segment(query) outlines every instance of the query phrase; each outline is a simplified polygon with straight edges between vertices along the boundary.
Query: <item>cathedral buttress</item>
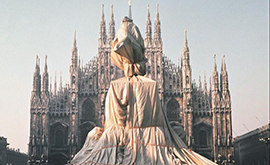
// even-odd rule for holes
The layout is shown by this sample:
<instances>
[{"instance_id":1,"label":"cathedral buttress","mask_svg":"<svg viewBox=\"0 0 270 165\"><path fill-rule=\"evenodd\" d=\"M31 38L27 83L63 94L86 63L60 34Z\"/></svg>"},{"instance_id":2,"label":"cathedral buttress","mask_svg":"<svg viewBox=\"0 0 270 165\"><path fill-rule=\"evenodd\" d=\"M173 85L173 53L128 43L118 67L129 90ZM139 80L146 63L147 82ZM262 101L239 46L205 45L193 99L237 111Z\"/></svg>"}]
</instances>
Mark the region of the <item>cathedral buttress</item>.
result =
<instances>
[{"instance_id":1,"label":"cathedral buttress","mask_svg":"<svg viewBox=\"0 0 270 165\"><path fill-rule=\"evenodd\" d=\"M99 102L101 106L101 113L103 113L105 104L104 105L106 93L108 89L110 80L110 72L108 72L111 64L110 63L110 57L109 59L110 53L110 44L107 44L106 39L107 38L105 21L104 12L104 5L102 5L102 9L100 27L100 36L98 42L98 57L97 61L98 65L98 75L97 79L98 83L99 93L98 98L99 96Z\"/></svg>"},{"instance_id":2,"label":"cathedral buttress","mask_svg":"<svg viewBox=\"0 0 270 165\"><path fill-rule=\"evenodd\" d=\"M42 96L44 92L43 88L41 94L41 85L40 64L40 60L37 55L36 59L36 63L35 70L33 78L33 87L31 99L31 118L29 145L29 159L40 159L42 155L42 154L46 154L43 149L42 146L42 138L44 134L43 116L44 112Z\"/></svg>"},{"instance_id":3,"label":"cathedral buttress","mask_svg":"<svg viewBox=\"0 0 270 165\"><path fill-rule=\"evenodd\" d=\"M211 96L212 114L213 133L213 146L214 160L217 160L219 154L221 154L220 148L222 141L221 143L222 137L221 139L222 134L221 125L222 116L220 112L220 97L219 84L217 68L216 61L216 55L214 55L214 64L212 76L212 81Z\"/></svg>"},{"instance_id":4,"label":"cathedral buttress","mask_svg":"<svg viewBox=\"0 0 270 165\"><path fill-rule=\"evenodd\" d=\"M72 51L71 63L70 70L70 89L69 93L70 95L69 99L70 117L69 115L70 120L69 133L69 137L70 139L73 138L74 143L70 145L70 152L71 154L75 154L77 151L77 145L78 147L77 140L75 139L79 139L74 135L78 135L78 76L79 72L78 61L78 53L76 41L76 31L74 31L74 37Z\"/></svg>"},{"instance_id":5,"label":"cathedral buttress","mask_svg":"<svg viewBox=\"0 0 270 165\"><path fill-rule=\"evenodd\" d=\"M42 92L41 96L42 100L42 112L40 117L41 117L42 132L41 139L41 147L42 145L41 154L42 155L44 162L47 158L48 154L48 136L49 130L48 132L49 124L48 114L49 110L49 103L50 99L49 92L49 77L47 63L47 56L45 56L45 63L42 82Z\"/></svg>"},{"instance_id":6,"label":"cathedral buttress","mask_svg":"<svg viewBox=\"0 0 270 165\"><path fill-rule=\"evenodd\" d=\"M222 62L220 78L221 86L221 109L223 113L222 125L223 131L222 142L224 147L222 149L222 156L228 158L230 153L231 155L234 154L230 152L232 149L232 141L231 114L231 101L229 87L228 78L228 74L226 69L225 56L226 55L223 55Z\"/></svg>"},{"instance_id":7,"label":"cathedral buttress","mask_svg":"<svg viewBox=\"0 0 270 165\"><path fill-rule=\"evenodd\" d=\"M184 127L185 132L186 130L186 135L187 143L189 147L192 146L194 140L193 139L192 125L193 121L193 114L192 95L192 82L191 84L192 76L192 69L190 64L189 55L189 50L187 38L187 32L185 29L185 43L182 56L182 61L183 65L181 66L182 71L183 91L183 105L184 119L183 123Z\"/></svg>"},{"instance_id":8,"label":"cathedral buttress","mask_svg":"<svg viewBox=\"0 0 270 165\"><path fill-rule=\"evenodd\" d=\"M72 50L71 64L70 69L70 88L72 104L72 108L70 109L75 110L76 108L76 95L78 91L78 61L78 57L76 41L76 31L74 31L74 38Z\"/></svg>"}]
</instances>

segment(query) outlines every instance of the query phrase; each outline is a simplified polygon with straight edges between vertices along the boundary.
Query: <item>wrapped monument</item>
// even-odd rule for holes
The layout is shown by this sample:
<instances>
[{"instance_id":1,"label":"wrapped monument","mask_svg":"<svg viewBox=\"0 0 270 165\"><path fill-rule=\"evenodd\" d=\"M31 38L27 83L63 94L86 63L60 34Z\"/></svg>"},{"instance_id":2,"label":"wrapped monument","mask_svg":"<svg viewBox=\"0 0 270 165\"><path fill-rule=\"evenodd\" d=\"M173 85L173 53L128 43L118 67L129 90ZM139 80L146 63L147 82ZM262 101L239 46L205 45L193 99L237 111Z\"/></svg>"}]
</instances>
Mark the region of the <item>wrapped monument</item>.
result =
<instances>
[{"instance_id":1,"label":"wrapped monument","mask_svg":"<svg viewBox=\"0 0 270 165\"><path fill-rule=\"evenodd\" d=\"M131 164L149 164L153 165L172 164L183 164L210 165L215 163L188 149L184 142L180 138L172 129L169 124L165 114L161 106L158 94L156 82L143 76L145 73L147 59L144 56L144 42L138 28L129 17L124 17L122 21L121 26L116 37L112 43L111 59L120 69L124 70L125 77L112 81L106 98L105 113L105 121L104 128L96 127L89 132L84 145L80 151L76 154L71 163L75 165L80 164L122 164L126 165Z\"/></svg>"}]
</instances>

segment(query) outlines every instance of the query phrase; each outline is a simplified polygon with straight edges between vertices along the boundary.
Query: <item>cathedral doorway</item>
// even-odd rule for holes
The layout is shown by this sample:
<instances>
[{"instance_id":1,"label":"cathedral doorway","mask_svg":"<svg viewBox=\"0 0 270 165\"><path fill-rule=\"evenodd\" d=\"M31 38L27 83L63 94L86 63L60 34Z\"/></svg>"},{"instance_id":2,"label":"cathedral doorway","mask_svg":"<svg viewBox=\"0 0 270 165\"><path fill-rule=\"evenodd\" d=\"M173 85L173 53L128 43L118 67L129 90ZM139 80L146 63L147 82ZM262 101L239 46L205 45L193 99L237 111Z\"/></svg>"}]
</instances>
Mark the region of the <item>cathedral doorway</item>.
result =
<instances>
[{"instance_id":1,"label":"cathedral doorway","mask_svg":"<svg viewBox=\"0 0 270 165\"><path fill-rule=\"evenodd\" d=\"M207 144L207 134L205 130L201 130L199 134L199 145L204 146L208 145Z\"/></svg>"},{"instance_id":2,"label":"cathedral doorway","mask_svg":"<svg viewBox=\"0 0 270 165\"><path fill-rule=\"evenodd\" d=\"M67 164L68 160L68 156L63 153L54 153L53 155L49 157L49 162L48 160L49 165L63 165Z\"/></svg>"},{"instance_id":3,"label":"cathedral doorway","mask_svg":"<svg viewBox=\"0 0 270 165\"><path fill-rule=\"evenodd\" d=\"M81 109L82 109L81 113L79 133L79 146L82 147L84 143L88 133L90 131L94 128L96 124L95 125L96 120L95 109L95 105L93 101L89 98L87 98L83 103Z\"/></svg>"},{"instance_id":4,"label":"cathedral doorway","mask_svg":"<svg viewBox=\"0 0 270 165\"><path fill-rule=\"evenodd\" d=\"M178 121L180 120L179 116L180 118L180 106L178 102L175 98L172 98L167 104L166 108L167 112L167 117L169 120L170 121Z\"/></svg>"},{"instance_id":5,"label":"cathedral doorway","mask_svg":"<svg viewBox=\"0 0 270 165\"><path fill-rule=\"evenodd\" d=\"M52 125L51 124L50 131L50 142L53 148L66 148L67 141L68 137L68 127L67 125L63 123L58 122L56 123Z\"/></svg>"}]
</instances>

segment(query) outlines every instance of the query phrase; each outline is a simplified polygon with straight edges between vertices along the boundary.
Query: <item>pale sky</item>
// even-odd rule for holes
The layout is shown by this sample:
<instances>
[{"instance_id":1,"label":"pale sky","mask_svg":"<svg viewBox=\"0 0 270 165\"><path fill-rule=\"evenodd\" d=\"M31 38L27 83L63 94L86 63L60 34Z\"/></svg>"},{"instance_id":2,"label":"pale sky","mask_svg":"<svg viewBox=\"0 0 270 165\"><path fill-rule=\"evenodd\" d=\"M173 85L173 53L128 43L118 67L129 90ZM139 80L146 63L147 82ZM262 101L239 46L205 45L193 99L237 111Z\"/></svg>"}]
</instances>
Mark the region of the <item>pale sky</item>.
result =
<instances>
[{"instance_id":1,"label":"pale sky","mask_svg":"<svg viewBox=\"0 0 270 165\"><path fill-rule=\"evenodd\" d=\"M208 85L213 68L213 54L217 54L218 70L220 70L222 55L225 53L232 103L233 136L238 136L261 126L269 123L269 16L269 0L221 0L217 1L207 0L188 1L184 0L132 0L132 16L135 24L137 24L144 37L147 8L149 3L152 24L153 28L156 11L156 6L158 2L161 22L161 34L163 41L163 52L177 65L184 45L184 30L187 29L191 63L193 74L193 78L198 83L199 72L206 73ZM105 16L107 28L109 25L111 4L113 4L116 27L118 30L122 17L128 14L128 0L82 0L78 1L66 0L48 0L44 1L38 0L0 0L0 78L1 93L0 98L0 136L6 137L12 148L20 148L22 152L27 152L30 126L30 100L36 55L41 58L41 75L43 72L45 55L48 55L48 67L50 76L54 82L55 73L56 71L58 83L61 70L64 83L68 81L74 30L77 30L77 45L83 59L84 64L94 57L97 53L97 47L102 3L105 7Z\"/></svg>"}]
</instances>

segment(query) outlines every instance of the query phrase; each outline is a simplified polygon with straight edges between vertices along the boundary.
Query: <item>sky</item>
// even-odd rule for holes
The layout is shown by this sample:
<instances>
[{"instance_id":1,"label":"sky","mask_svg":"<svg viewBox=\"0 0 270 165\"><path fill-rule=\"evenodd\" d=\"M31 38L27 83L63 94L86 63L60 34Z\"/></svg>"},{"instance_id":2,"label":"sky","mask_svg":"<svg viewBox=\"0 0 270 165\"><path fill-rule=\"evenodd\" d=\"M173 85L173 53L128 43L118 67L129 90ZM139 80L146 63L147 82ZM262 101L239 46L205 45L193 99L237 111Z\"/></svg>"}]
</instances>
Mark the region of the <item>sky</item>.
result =
<instances>
[{"instance_id":1,"label":"sky","mask_svg":"<svg viewBox=\"0 0 270 165\"><path fill-rule=\"evenodd\" d=\"M163 40L163 53L177 64L184 46L184 32L186 28L190 53L190 62L193 70L192 77L198 83L199 72L206 74L208 85L213 69L213 54L217 55L218 70L220 74L221 59L224 53L229 79L229 87L231 94L232 106L233 136L236 137L269 123L269 4L268 0L255 1L251 0L221 0L217 1L209 0L186 1L182 0L132 0L132 15L134 22L140 29L144 37L147 12L147 4L149 4L151 19L153 28L156 11L156 4L159 4L159 9L161 25L161 36ZM114 12L116 31L119 27L122 18L128 14L128 0L83 0L79 1L65 0L48 0L44 1L38 0L0 0L0 78L1 93L0 98L0 136L6 137L10 148L20 148L22 152L27 152L28 146L30 123L30 99L32 87L36 55L41 58L41 73L43 73L45 55L48 55L48 70L53 82L56 74L58 84L61 71L64 83L68 82L69 72L69 67L71 63L71 51L73 40L73 31L77 30L77 46L84 64L91 60L98 53L97 48L102 5L104 3L106 26L109 27L111 4L114 4Z\"/></svg>"}]
</instances>

